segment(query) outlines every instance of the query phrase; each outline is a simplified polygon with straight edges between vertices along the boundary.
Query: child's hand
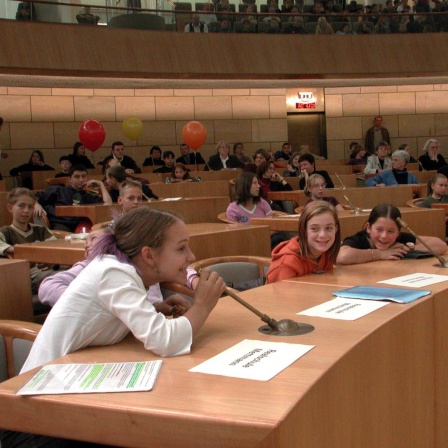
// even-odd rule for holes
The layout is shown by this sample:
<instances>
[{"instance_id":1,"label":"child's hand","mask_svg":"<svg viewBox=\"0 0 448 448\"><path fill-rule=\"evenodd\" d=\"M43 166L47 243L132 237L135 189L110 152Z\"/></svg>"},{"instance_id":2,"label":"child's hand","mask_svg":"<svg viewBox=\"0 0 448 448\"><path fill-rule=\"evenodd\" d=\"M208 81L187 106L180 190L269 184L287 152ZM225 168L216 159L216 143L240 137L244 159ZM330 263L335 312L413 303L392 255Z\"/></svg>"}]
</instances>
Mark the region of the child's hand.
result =
<instances>
[{"instance_id":1,"label":"child's hand","mask_svg":"<svg viewBox=\"0 0 448 448\"><path fill-rule=\"evenodd\" d=\"M34 207L33 215L36 216L41 216L46 215L46 213L42 206L37 202L36 203Z\"/></svg>"}]
</instances>

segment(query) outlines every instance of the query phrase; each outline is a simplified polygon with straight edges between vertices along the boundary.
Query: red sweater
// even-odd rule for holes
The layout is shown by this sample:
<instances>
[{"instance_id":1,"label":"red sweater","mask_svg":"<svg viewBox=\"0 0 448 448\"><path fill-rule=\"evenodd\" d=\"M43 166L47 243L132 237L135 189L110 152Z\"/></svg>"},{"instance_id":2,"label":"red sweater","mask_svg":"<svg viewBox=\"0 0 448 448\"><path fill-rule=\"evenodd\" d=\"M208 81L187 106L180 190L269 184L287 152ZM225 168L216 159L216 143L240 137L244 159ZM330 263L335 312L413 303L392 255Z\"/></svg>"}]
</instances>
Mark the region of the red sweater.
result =
<instances>
[{"instance_id":1,"label":"red sweater","mask_svg":"<svg viewBox=\"0 0 448 448\"><path fill-rule=\"evenodd\" d=\"M317 262L309 259L301 255L301 252L297 237L281 243L272 251L272 261L267 276L266 283L272 283L286 279L300 276L319 271L327 271L333 269L333 264L330 259L330 255L327 251L321 256Z\"/></svg>"}]
</instances>

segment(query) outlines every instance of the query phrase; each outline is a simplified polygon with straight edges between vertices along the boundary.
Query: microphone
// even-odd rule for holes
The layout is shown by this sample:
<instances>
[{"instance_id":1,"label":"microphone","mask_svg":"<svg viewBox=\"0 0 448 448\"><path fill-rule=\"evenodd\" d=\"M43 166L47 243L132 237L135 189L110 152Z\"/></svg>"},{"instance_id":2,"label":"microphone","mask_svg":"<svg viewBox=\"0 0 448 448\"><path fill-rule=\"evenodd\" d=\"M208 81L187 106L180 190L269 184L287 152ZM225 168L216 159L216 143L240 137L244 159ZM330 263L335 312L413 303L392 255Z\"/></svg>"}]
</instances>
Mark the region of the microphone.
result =
<instances>
[{"instance_id":1,"label":"microphone","mask_svg":"<svg viewBox=\"0 0 448 448\"><path fill-rule=\"evenodd\" d=\"M359 208L354 206L350 200L346 195L343 195L344 198L348 203L353 210L354 214L359 214L362 210Z\"/></svg>"},{"instance_id":2,"label":"microphone","mask_svg":"<svg viewBox=\"0 0 448 448\"><path fill-rule=\"evenodd\" d=\"M335 173L336 178L337 178L341 185L342 189L347 189L347 188L342 181L337 173Z\"/></svg>"},{"instance_id":3,"label":"microphone","mask_svg":"<svg viewBox=\"0 0 448 448\"><path fill-rule=\"evenodd\" d=\"M448 262L441 256L436 253L435 252L427 243L414 232L411 230L407 223L403 221L400 217L397 217L396 220L398 224L402 227L403 227L416 238L419 242L425 246L432 255L438 259L440 263L440 267L447 268L448 268Z\"/></svg>"}]
</instances>

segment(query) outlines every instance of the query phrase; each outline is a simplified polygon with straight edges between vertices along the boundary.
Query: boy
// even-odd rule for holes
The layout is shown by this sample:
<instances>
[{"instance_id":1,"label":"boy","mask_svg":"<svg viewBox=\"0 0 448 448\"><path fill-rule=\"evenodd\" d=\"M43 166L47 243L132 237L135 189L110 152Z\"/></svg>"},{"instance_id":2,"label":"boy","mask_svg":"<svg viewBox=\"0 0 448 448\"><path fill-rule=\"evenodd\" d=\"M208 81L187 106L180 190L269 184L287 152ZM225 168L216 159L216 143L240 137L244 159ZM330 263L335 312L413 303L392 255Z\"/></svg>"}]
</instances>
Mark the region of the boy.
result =
<instances>
[{"instance_id":1,"label":"boy","mask_svg":"<svg viewBox=\"0 0 448 448\"><path fill-rule=\"evenodd\" d=\"M39 203L36 204L36 209L34 213L38 216L47 213L49 219L53 230L60 230L74 232L77 227L81 222L82 218L74 218L70 217L56 216L56 206L61 205L86 205L101 204L112 205L112 200L102 181L96 180L88 180L87 169L82 165L70 166L70 172L69 183L65 186L57 185L51 186L45 190L37 193ZM101 191L101 197L85 191L85 187L99 187Z\"/></svg>"},{"instance_id":2,"label":"boy","mask_svg":"<svg viewBox=\"0 0 448 448\"><path fill-rule=\"evenodd\" d=\"M143 197L142 192L142 185L138 181L128 180L120 184L119 190L118 203L122 205L122 212L119 216L108 223L107 227L114 229L116 221L119 217L127 213L133 209L141 206Z\"/></svg>"},{"instance_id":3,"label":"boy","mask_svg":"<svg viewBox=\"0 0 448 448\"><path fill-rule=\"evenodd\" d=\"M7 209L12 215L12 225L0 228L0 255L5 256L14 255L14 245L56 239L54 235L45 227L32 224L29 223L33 216L34 207L37 200L32 191L26 188L15 188L8 194L7 201ZM53 275L55 271L42 264L35 264L31 263L30 266L32 293L36 294L39 286L43 279L48 276Z\"/></svg>"},{"instance_id":4,"label":"boy","mask_svg":"<svg viewBox=\"0 0 448 448\"><path fill-rule=\"evenodd\" d=\"M174 152L170 151L164 151L163 156L164 165L161 167L154 170L152 171L155 173L171 173L174 165L175 157Z\"/></svg>"},{"instance_id":5,"label":"boy","mask_svg":"<svg viewBox=\"0 0 448 448\"><path fill-rule=\"evenodd\" d=\"M70 170L71 164L70 160L68 156L61 156L59 160L60 168L61 169L60 173L56 174L54 178L66 177L70 177Z\"/></svg>"}]
</instances>

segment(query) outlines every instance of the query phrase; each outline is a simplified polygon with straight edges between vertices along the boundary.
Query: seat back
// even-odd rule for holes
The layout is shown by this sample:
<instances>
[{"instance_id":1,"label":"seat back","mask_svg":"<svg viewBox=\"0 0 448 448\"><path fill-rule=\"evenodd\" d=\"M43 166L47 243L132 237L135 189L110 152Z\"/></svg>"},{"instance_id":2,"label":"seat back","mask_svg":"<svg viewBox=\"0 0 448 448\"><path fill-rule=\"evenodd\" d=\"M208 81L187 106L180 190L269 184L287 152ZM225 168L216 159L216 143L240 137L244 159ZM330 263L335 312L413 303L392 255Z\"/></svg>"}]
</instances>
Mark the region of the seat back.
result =
<instances>
[{"instance_id":1,"label":"seat back","mask_svg":"<svg viewBox=\"0 0 448 448\"><path fill-rule=\"evenodd\" d=\"M17 375L20 371L27 358L33 343L37 335L41 328L41 325L35 323L9 320L0 320L0 382L4 381Z\"/></svg>"},{"instance_id":2,"label":"seat back","mask_svg":"<svg viewBox=\"0 0 448 448\"><path fill-rule=\"evenodd\" d=\"M203 268L207 267L212 271L218 273L224 280L228 284L236 284L251 280L255 280L260 278L265 277L271 261L271 259L266 257L246 256L230 256L228 257L219 257L206 259L193 263L190 267L198 271Z\"/></svg>"}]
</instances>

